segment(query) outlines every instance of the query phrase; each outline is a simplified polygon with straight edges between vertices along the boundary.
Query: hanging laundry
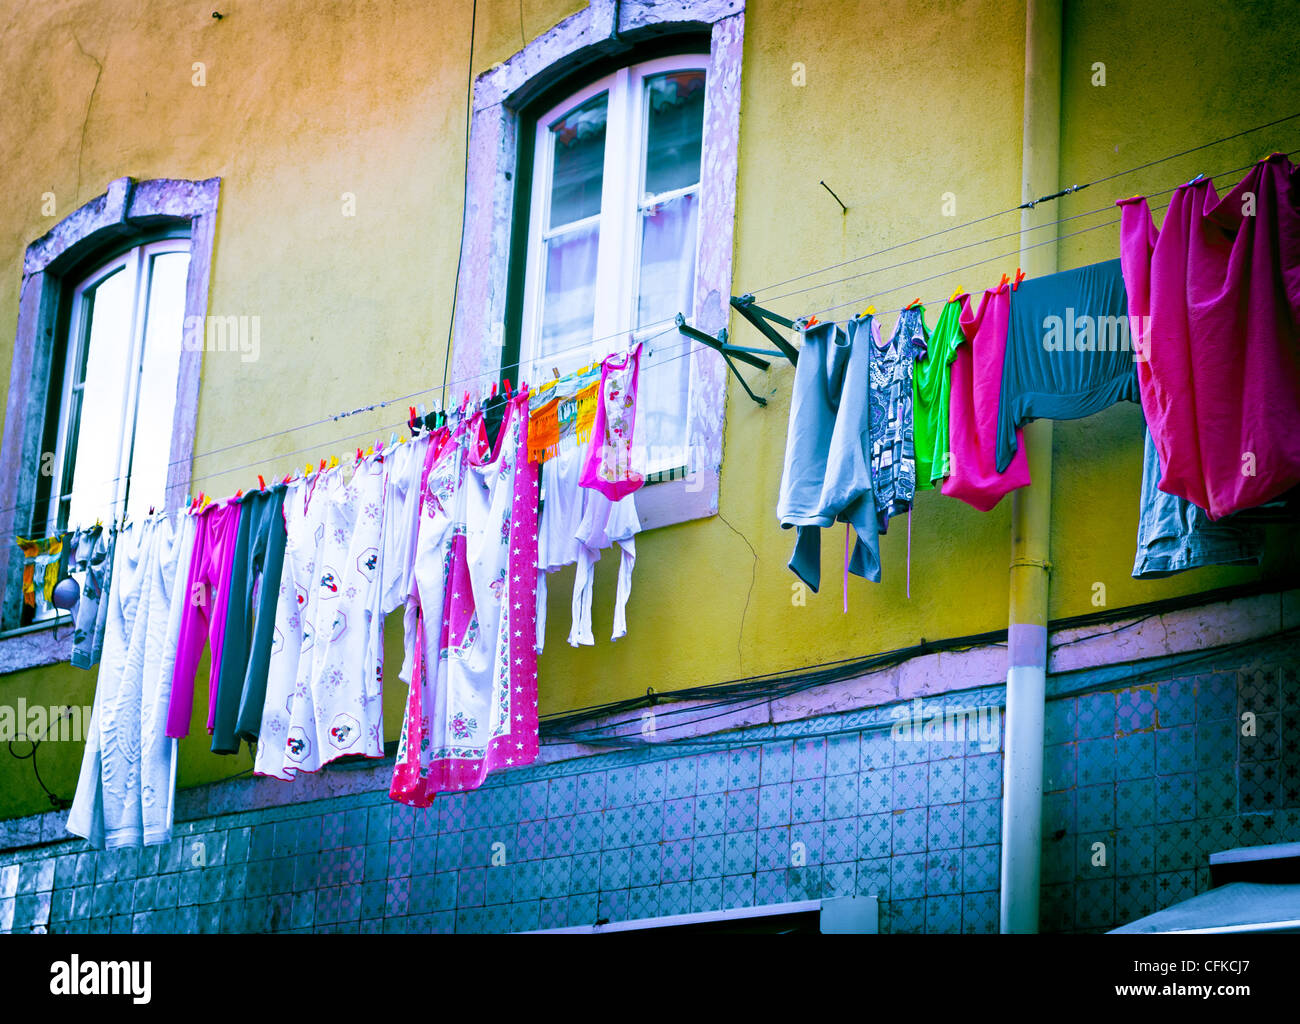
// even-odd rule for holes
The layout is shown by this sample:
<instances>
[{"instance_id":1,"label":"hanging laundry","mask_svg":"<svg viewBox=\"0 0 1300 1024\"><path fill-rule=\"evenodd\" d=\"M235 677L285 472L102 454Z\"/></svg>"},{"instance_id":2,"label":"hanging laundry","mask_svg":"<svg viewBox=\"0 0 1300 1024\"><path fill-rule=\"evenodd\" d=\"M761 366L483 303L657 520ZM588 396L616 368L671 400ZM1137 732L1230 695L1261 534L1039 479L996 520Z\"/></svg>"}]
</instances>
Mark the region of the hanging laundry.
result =
<instances>
[{"instance_id":1,"label":"hanging laundry","mask_svg":"<svg viewBox=\"0 0 1300 1024\"><path fill-rule=\"evenodd\" d=\"M107 610L104 648L80 775L66 828L98 849L163 844L173 837L176 741L165 734L183 613L188 606L186 586L195 540L195 520L187 514L159 515L127 526L118 536L114 547L113 586L102 600Z\"/></svg>"},{"instance_id":2,"label":"hanging laundry","mask_svg":"<svg viewBox=\"0 0 1300 1024\"><path fill-rule=\"evenodd\" d=\"M255 773L287 780L293 777L289 770L289 723L294 704L300 667L305 661L309 672L311 650L315 639L314 621L318 557L325 533L325 513L333 492L341 485L341 469L336 466L288 482L283 501L286 541L267 676L266 690L254 766Z\"/></svg>"},{"instance_id":3,"label":"hanging laundry","mask_svg":"<svg viewBox=\"0 0 1300 1024\"><path fill-rule=\"evenodd\" d=\"M782 528L796 528L796 544L788 566L816 593L820 583L820 530L840 521L852 524L857 537L847 571L877 582L881 579L877 518L870 462L870 383L871 347L878 343L879 331L871 315L852 320L845 328L828 321L805 328L793 386L787 443L777 513Z\"/></svg>"},{"instance_id":4,"label":"hanging laundry","mask_svg":"<svg viewBox=\"0 0 1300 1024\"><path fill-rule=\"evenodd\" d=\"M969 297L963 293L945 304L935 328L925 343L925 351L919 355L913 368L913 403L916 486L918 490L933 489L935 484L947 476L949 459L949 413L951 382L951 365L964 338L960 323L961 312Z\"/></svg>"},{"instance_id":5,"label":"hanging laundry","mask_svg":"<svg viewBox=\"0 0 1300 1024\"><path fill-rule=\"evenodd\" d=\"M426 460L432 434L424 432L409 441L384 452L385 476L385 516L381 564L383 568L381 614L385 616L399 608L405 609L412 590L415 549ZM398 674L400 679L409 684L413 660L414 620L413 615L408 623L404 620L404 660Z\"/></svg>"},{"instance_id":6,"label":"hanging laundry","mask_svg":"<svg viewBox=\"0 0 1300 1024\"><path fill-rule=\"evenodd\" d=\"M551 383L530 399L529 460L541 464L557 456L563 450L587 443L593 429L600 392L601 364L595 364Z\"/></svg>"},{"instance_id":7,"label":"hanging laundry","mask_svg":"<svg viewBox=\"0 0 1300 1024\"><path fill-rule=\"evenodd\" d=\"M65 535L52 537L29 539L15 538L16 544L23 556L22 569L22 598L24 607L20 616L23 625L48 617L56 611L53 605L53 589L59 578L59 566L64 553Z\"/></svg>"},{"instance_id":8,"label":"hanging laundry","mask_svg":"<svg viewBox=\"0 0 1300 1024\"><path fill-rule=\"evenodd\" d=\"M1300 172L1282 153L1261 161L1221 200L1210 180L1199 178L1176 189L1158 232L1145 197L1120 200L1122 260L1131 316L1142 329L1144 360L1137 363L1141 400L1163 471L1159 489L1197 504L1214 519L1264 504L1300 483Z\"/></svg>"},{"instance_id":9,"label":"hanging laundry","mask_svg":"<svg viewBox=\"0 0 1300 1024\"><path fill-rule=\"evenodd\" d=\"M248 492L239 501L241 512L231 565L230 592L222 651L212 751L221 754L237 754L241 741L256 742L260 726L285 546L283 507L285 488L282 483L267 490Z\"/></svg>"},{"instance_id":10,"label":"hanging laundry","mask_svg":"<svg viewBox=\"0 0 1300 1024\"><path fill-rule=\"evenodd\" d=\"M645 478L635 464L637 451L633 448L641 345L637 344L627 353L610 355L602 363L599 398L595 414L594 439L580 479L581 486L598 489L613 502L642 487Z\"/></svg>"},{"instance_id":11,"label":"hanging laundry","mask_svg":"<svg viewBox=\"0 0 1300 1024\"><path fill-rule=\"evenodd\" d=\"M547 596L547 575L570 565L577 565L572 602L571 630L567 641L574 647L595 644L591 623L594 584L594 568L604 548L619 545L620 559L612 641L626 635L626 604L630 594L632 573L635 563L635 535L641 530L633 493L613 503L600 491L579 486L578 480L585 452L574 446L546 464L541 485L544 492L539 522L537 590L537 652L542 653L545 639Z\"/></svg>"},{"instance_id":12,"label":"hanging laundry","mask_svg":"<svg viewBox=\"0 0 1300 1024\"><path fill-rule=\"evenodd\" d=\"M1185 500L1159 490L1160 468L1158 453L1150 431L1145 431L1145 442L1136 554L1132 574L1136 579L1159 579L1193 568L1211 565L1259 565L1262 560L1265 539L1262 527L1241 520L1239 515L1213 521L1203 509Z\"/></svg>"},{"instance_id":13,"label":"hanging laundry","mask_svg":"<svg viewBox=\"0 0 1300 1024\"><path fill-rule=\"evenodd\" d=\"M901 310L890 340L882 345L877 334L871 349L870 386L870 429L872 482L880 533L887 532L889 518L911 511L916 485L913 412L913 364L925 351L929 336L924 320L924 307L918 305Z\"/></svg>"},{"instance_id":14,"label":"hanging laundry","mask_svg":"<svg viewBox=\"0 0 1300 1024\"><path fill-rule=\"evenodd\" d=\"M960 345L952 364L949 418L950 471L941 493L964 501L982 511L992 510L1007 492L1031 483L1022 433L1016 432L1015 453L1005 472L997 470L996 455L999 408L1010 308L1010 285L1004 284L985 290L978 312L966 298L960 320L966 344Z\"/></svg>"},{"instance_id":15,"label":"hanging laundry","mask_svg":"<svg viewBox=\"0 0 1300 1024\"><path fill-rule=\"evenodd\" d=\"M89 668L98 663L101 657L107 620L108 600L116 531L98 525L76 532L71 539L72 571L80 586L80 598L75 611L71 663L79 668Z\"/></svg>"},{"instance_id":16,"label":"hanging laundry","mask_svg":"<svg viewBox=\"0 0 1300 1024\"><path fill-rule=\"evenodd\" d=\"M382 681L383 658L380 557L384 516L384 465L379 453L361 459L347 484L337 481L326 496L322 540L317 550L316 571L289 718L284 769L291 777L300 772L313 772L343 755L383 758Z\"/></svg>"},{"instance_id":17,"label":"hanging laundry","mask_svg":"<svg viewBox=\"0 0 1300 1024\"><path fill-rule=\"evenodd\" d=\"M997 469L1003 473L1010 464L1017 447L1016 429L1036 418L1066 420L1086 417L1120 401L1139 401L1133 347L1130 340L1127 301L1120 261L1116 259L1019 282L1010 295L1010 316L998 416Z\"/></svg>"},{"instance_id":18,"label":"hanging laundry","mask_svg":"<svg viewBox=\"0 0 1300 1024\"><path fill-rule=\"evenodd\" d=\"M197 514L194 550L187 582L167 725L167 735L176 738L187 737L193 704L195 675L206 643L211 648L207 726L210 733L215 725L216 702L230 590L231 568L236 546L241 506L230 502L221 502L209 506Z\"/></svg>"},{"instance_id":19,"label":"hanging laundry","mask_svg":"<svg viewBox=\"0 0 1300 1024\"><path fill-rule=\"evenodd\" d=\"M481 414L456 432L449 451L431 467L417 543L416 582L420 603L416 659L391 792L396 801L427 807L437 792L477 789L492 768L531 763L538 753L535 633L535 592L537 564L537 467L528 458L528 397L523 391L509 401L495 453L486 461L486 439ZM434 635L438 637L433 657L427 656ZM437 553L446 555L439 572Z\"/></svg>"}]
</instances>

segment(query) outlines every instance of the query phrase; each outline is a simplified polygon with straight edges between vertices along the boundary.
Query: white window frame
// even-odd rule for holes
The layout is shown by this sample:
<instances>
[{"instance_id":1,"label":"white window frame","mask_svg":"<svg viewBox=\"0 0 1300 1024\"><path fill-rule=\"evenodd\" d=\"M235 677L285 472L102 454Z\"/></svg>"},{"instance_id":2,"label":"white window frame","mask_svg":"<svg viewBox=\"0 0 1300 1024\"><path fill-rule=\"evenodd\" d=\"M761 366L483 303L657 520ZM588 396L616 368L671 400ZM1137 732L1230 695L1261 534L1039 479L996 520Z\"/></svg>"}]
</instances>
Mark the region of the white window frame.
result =
<instances>
[{"instance_id":1,"label":"white window frame","mask_svg":"<svg viewBox=\"0 0 1300 1024\"><path fill-rule=\"evenodd\" d=\"M61 399L58 409L58 432L53 464L57 471L50 492L45 535L52 536L62 528L63 505L71 499L71 493L63 493L64 480L70 476L67 465L73 392L85 386L77 383L89 353L87 310L89 303L86 296L116 273L131 274L131 322L129 326L129 357L122 369L127 378L120 418L122 440L112 481L113 496L109 506L102 510L105 518L118 518L125 513L134 447L134 436L147 330L147 314L153 275L153 259L158 255L181 252L191 256L190 239L177 236L139 245L104 263L82 279L72 290ZM68 528L86 527L92 524L67 521Z\"/></svg>"},{"instance_id":2,"label":"white window frame","mask_svg":"<svg viewBox=\"0 0 1300 1024\"><path fill-rule=\"evenodd\" d=\"M521 344L524 379L538 381L550 378L552 366L566 373L584 364L596 362L638 340L662 333L669 324L659 323L636 329L633 324L639 283L644 208L687 195L697 195L697 218L703 177L703 166L694 184L652 196L645 191L648 113L647 78L679 71L703 71L707 81L712 72L708 54L690 53L661 57L624 67L577 91L536 119ZM592 342L543 357L541 352L546 243L552 235L549 223L554 154L551 128L558 120L603 92L609 94L600 214L564 226L566 232L593 222L600 224ZM678 468L665 462L646 466L651 473ZM698 218L693 264L698 267L700 242ZM693 293L686 309L679 310L691 319L695 300ZM683 360L683 373L691 374L689 360ZM693 292L697 276L692 274Z\"/></svg>"}]
</instances>

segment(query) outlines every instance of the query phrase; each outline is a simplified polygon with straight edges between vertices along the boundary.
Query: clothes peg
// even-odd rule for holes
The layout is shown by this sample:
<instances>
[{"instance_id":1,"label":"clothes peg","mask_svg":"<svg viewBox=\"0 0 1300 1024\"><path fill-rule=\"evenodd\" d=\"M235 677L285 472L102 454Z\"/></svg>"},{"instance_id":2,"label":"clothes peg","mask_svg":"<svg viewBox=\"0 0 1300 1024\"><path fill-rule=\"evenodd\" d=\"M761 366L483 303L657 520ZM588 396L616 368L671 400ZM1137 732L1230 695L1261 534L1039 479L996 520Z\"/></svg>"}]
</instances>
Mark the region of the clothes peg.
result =
<instances>
[{"instance_id":1,"label":"clothes peg","mask_svg":"<svg viewBox=\"0 0 1300 1024\"><path fill-rule=\"evenodd\" d=\"M304 474L304 479L310 476L313 471L313 467L311 463L307 463L305 467Z\"/></svg>"},{"instance_id":2,"label":"clothes peg","mask_svg":"<svg viewBox=\"0 0 1300 1024\"><path fill-rule=\"evenodd\" d=\"M959 286L952 294L952 295L948 301L953 302L957 300L959 296L963 293L963 289Z\"/></svg>"},{"instance_id":3,"label":"clothes peg","mask_svg":"<svg viewBox=\"0 0 1300 1024\"><path fill-rule=\"evenodd\" d=\"M876 312L876 307L873 305L869 305L860 315L860 317L874 316Z\"/></svg>"},{"instance_id":4,"label":"clothes peg","mask_svg":"<svg viewBox=\"0 0 1300 1024\"><path fill-rule=\"evenodd\" d=\"M552 371L554 375L555 380L560 380L561 376L559 371L557 367L552 367Z\"/></svg>"},{"instance_id":5,"label":"clothes peg","mask_svg":"<svg viewBox=\"0 0 1300 1024\"><path fill-rule=\"evenodd\" d=\"M192 505L192 497L191 493L187 493L184 503L187 507Z\"/></svg>"},{"instance_id":6,"label":"clothes peg","mask_svg":"<svg viewBox=\"0 0 1300 1024\"><path fill-rule=\"evenodd\" d=\"M512 390L510 378L506 377L504 380L504 394L508 397L512 394Z\"/></svg>"},{"instance_id":7,"label":"clothes peg","mask_svg":"<svg viewBox=\"0 0 1300 1024\"><path fill-rule=\"evenodd\" d=\"M493 382L491 385L490 398L495 398L497 395L497 383Z\"/></svg>"},{"instance_id":8,"label":"clothes peg","mask_svg":"<svg viewBox=\"0 0 1300 1024\"><path fill-rule=\"evenodd\" d=\"M258 481L260 490L266 490L266 486L264 478L262 474L258 474Z\"/></svg>"},{"instance_id":9,"label":"clothes peg","mask_svg":"<svg viewBox=\"0 0 1300 1024\"><path fill-rule=\"evenodd\" d=\"M904 307L905 310L909 310L919 306L922 300L918 297L915 298Z\"/></svg>"},{"instance_id":10,"label":"clothes peg","mask_svg":"<svg viewBox=\"0 0 1300 1024\"><path fill-rule=\"evenodd\" d=\"M337 468L339 464L338 456L331 456L329 462L329 468Z\"/></svg>"},{"instance_id":11,"label":"clothes peg","mask_svg":"<svg viewBox=\"0 0 1300 1024\"><path fill-rule=\"evenodd\" d=\"M999 285L999 289L1007 285L1009 281L1009 277L1003 272Z\"/></svg>"},{"instance_id":12,"label":"clothes peg","mask_svg":"<svg viewBox=\"0 0 1300 1024\"><path fill-rule=\"evenodd\" d=\"M155 506L151 504L149 507L149 516L153 516L155 513Z\"/></svg>"},{"instance_id":13,"label":"clothes peg","mask_svg":"<svg viewBox=\"0 0 1300 1024\"><path fill-rule=\"evenodd\" d=\"M815 314L811 316L804 322L803 326L805 330L815 325L819 322L818 318Z\"/></svg>"},{"instance_id":14,"label":"clothes peg","mask_svg":"<svg viewBox=\"0 0 1300 1024\"><path fill-rule=\"evenodd\" d=\"M234 500L238 501L242 499L243 493L242 489L238 489L234 496Z\"/></svg>"},{"instance_id":15,"label":"clothes peg","mask_svg":"<svg viewBox=\"0 0 1300 1024\"><path fill-rule=\"evenodd\" d=\"M1026 276L1022 269L1018 267L1016 273L1015 280L1012 289L1014 291L1018 289L1018 285L1024 278Z\"/></svg>"}]
</instances>

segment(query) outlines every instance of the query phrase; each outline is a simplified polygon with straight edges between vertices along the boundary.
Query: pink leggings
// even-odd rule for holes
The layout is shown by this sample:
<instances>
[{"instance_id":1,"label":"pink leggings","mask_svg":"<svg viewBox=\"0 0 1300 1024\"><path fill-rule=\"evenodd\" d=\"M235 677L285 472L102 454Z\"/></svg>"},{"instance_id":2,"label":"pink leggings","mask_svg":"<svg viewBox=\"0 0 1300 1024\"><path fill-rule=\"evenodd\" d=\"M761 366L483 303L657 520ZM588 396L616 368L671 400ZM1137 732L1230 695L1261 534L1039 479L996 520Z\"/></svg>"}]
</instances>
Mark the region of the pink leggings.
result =
<instances>
[{"instance_id":1,"label":"pink leggings","mask_svg":"<svg viewBox=\"0 0 1300 1024\"><path fill-rule=\"evenodd\" d=\"M182 615L166 729L167 737L187 737L193 705L195 675L206 641L211 647L207 728L213 730L223 641L229 598L231 567L236 543L241 505L212 505L196 516L197 526L193 555L185 593L180 598L186 602Z\"/></svg>"}]
</instances>

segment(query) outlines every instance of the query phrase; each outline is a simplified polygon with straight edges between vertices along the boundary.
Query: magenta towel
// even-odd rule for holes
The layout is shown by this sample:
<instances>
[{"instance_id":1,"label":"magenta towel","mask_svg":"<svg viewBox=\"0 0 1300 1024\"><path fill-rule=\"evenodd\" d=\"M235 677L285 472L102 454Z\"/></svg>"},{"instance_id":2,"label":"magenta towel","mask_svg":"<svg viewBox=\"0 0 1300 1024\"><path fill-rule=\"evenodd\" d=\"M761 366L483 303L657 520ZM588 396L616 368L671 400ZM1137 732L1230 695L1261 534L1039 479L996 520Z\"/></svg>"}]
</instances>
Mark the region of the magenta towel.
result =
<instances>
[{"instance_id":1,"label":"magenta towel","mask_svg":"<svg viewBox=\"0 0 1300 1024\"><path fill-rule=\"evenodd\" d=\"M189 575L184 593L179 598L187 602L182 614L167 721L166 736L178 738L187 736L193 704L195 674L206 643L211 645L209 681L208 730L213 730L223 640L229 599L231 566L238 532L240 504L213 505L195 517L197 527Z\"/></svg>"},{"instance_id":2,"label":"magenta towel","mask_svg":"<svg viewBox=\"0 0 1300 1024\"><path fill-rule=\"evenodd\" d=\"M966 342L958 345L951 367L949 423L949 473L941 488L944 495L961 499L981 511L990 511L1007 492L1031 483L1022 430L1015 431L1015 453L1005 472L999 473L996 466L1000 400L1010 312L1010 285L986 289L978 312L972 309L969 296L964 297L960 323Z\"/></svg>"},{"instance_id":3,"label":"magenta towel","mask_svg":"<svg viewBox=\"0 0 1300 1024\"><path fill-rule=\"evenodd\" d=\"M1230 193L1220 200L1211 181L1200 179L1176 188L1161 229L1157 232L1145 197L1120 200L1122 265L1139 352L1138 373L1142 404L1163 470L1159 490L1195 503L1215 519L1263 504L1300 483L1300 177L1295 166L1281 153L1258 163Z\"/></svg>"}]
</instances>

